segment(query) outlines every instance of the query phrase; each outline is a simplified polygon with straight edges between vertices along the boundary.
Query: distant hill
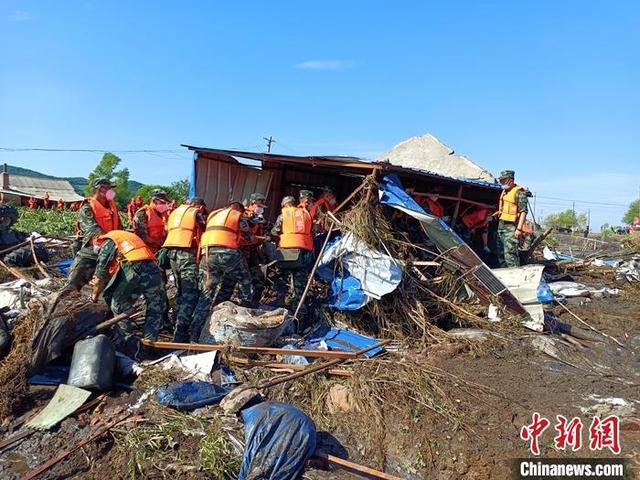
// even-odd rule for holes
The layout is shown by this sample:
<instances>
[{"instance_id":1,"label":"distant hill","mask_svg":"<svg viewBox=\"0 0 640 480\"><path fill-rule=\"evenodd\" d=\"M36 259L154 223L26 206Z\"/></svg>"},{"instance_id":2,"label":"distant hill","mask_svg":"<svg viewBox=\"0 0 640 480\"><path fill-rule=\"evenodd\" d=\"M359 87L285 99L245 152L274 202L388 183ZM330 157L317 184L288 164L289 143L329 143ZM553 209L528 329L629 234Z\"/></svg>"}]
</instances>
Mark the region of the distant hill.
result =
<instances>
[{"instance_id":1,"label":"distant hill","mask_svg":"<svg viewBox=\"0 0 640 480\"><path fill-rule=\"evenodd\" d=\"M68 181L79 195L84 195L84 188L87 184L87 179L83 177L58 177L41 173L33 170L15 166L8 165L8 172L9 174L39 178L63 179ZM137 192L144 184L133 180L129 180L128 185L129 191L133 193Z\"/></svg>"}]
</instances>

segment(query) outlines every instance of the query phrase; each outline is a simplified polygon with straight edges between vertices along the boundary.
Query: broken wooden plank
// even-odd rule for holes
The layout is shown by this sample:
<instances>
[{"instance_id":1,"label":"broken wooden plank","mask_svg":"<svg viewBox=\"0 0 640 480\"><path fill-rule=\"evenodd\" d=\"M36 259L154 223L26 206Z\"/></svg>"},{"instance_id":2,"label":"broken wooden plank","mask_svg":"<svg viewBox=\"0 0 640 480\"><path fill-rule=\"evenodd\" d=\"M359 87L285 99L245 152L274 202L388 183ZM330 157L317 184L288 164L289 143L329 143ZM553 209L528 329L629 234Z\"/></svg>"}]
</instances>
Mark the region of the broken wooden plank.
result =
<instances>
[{"instance_id":1,"label":"broken wooden plank","mask_svg":"<svg viewBox=\"0 0 640 480\"><path fill-rule=\"evenodd\" d=\"M254 353L268 355L297 355L315 358L320 358L339 359L343 360L354 359L358 357L358 352L351 352L339 350L332 350L328 351L324 350L293 349L289 349L270 347L254 347L222 345L191 343L181 343L171 342L153 341L143 338L140 342L144 345L160 349L164 349L194 351L228 351L246 353Z\"/></svg>"}]
</instances>

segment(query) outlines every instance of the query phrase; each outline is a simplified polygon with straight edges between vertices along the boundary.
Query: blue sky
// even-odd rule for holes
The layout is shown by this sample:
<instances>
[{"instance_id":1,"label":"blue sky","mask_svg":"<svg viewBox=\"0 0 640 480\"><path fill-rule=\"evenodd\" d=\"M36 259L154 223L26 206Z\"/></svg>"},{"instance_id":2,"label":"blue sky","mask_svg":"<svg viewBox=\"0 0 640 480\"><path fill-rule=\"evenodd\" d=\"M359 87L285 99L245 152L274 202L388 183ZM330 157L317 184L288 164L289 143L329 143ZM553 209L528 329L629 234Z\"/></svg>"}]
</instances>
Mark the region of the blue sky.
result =
<instances>
[{"instance_id":1,"label":"blue sky","mask_svg":"<svg viewBox=\"0 0 640 480\"><path fill-rule=\"evenodd\" d=\"M1 0L0 15L0 147L24 147L171 150L160 154L121 154L134 179L149 183L166 183L188 175L190 154L180 151L179 143L235 148L263 149L263 136L274 135L274 151L283 153L350 154L373 158L407 137L429 132L494 173L506 168L516 169L519 182L538 193L537 210L545 214L569 207L575 198L577 211L591 210L594 226L618 222L626 208L585 203L628 204L640 190L640 61L640 1L520 1L355 2L55 1ZM86 175L99 159L96 153L0 153L0 160L60 176Z\"/></svg>"}]
</instances>

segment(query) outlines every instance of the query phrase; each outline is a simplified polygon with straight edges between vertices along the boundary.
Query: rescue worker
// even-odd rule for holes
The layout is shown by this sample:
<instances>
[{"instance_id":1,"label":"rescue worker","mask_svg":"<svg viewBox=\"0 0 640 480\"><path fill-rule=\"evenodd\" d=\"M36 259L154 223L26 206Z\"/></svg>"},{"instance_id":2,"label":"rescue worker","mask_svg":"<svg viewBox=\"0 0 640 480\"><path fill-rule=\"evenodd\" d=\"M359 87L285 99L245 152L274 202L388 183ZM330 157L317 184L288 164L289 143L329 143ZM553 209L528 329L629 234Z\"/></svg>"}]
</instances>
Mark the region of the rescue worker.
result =
<instances>
[{"instance_id":1,"label":"rescue worker","mask_svg":"<svg viewBox=\"0 0 640 480\"><path fill-rule=\"evenodd\" d=\"M14 206L7 204L0 204L0 260L9 265L21 267L28 267L34 264L34 261L31 246L27 245L13 250L5 254L1 252L8 250L17 245L24 242L30 237L29 233L14 230L12 227L18 221L18 211ZM39 261L47 262L48 258L48 253L47 249L39 244L34 243L33 247Z\"/></svg>"},{"instance_id":2,"label":"rescue worker","mask_svg":"<svg viewBox=\"0 0 640 480\"><path fill-rule=\"evenodd\" d=\"M165 240L167 234L166 229L167 213L169 206L169 200L166 193L159 189L154 189L151 193L150 201L148 205L144 206L136 212L132 225L134 233L140 237L155 253L161 248Z\"/></svg>"},{"instance_id":3,"label":"rescue worker","mask_svg":"<svg viewBox=\"0 0 640 480\"><path fill-rule=\"evenodd\" d=\"M252 298L253 304L259 304L266 285L265 271L263 271L263 266L266 262L266 257L262 250L262 244L265 239L264 224L265 226L264 212L266 207L265 203L266 197L261 193L256 192L251 194L243 215L247 222L252 234L252 239L249 243L246 239L241 239L241 250L246 259L251 274L253 294Z\"/></svg>"},{"instance_id":4,"label":"rescue worker","mask_svg":"<svg viewBox=\"0 0 640 480\"><path fill-rule=\"evenodd\" d=\"M173 308L176 319L173 342L190 342L190 328L194 310L198 302L199 294L198 282L199 278L199 271L198 266L200 239L206 223L205 216L206 208L203 198L194 197L171 213L168 220L168 234L163 246L173 274L176 286L178 290Z\"/></svg>"},{"instance_id":5,"label":"rescue worker","mask_svg":"<svg viewBox=\"0 0 640 480\"><path fill-rule=\"evenodd\" d=\"M515 183L515 172L512 170L505 170L500 173L499 180L503 189L500 198L498 211L494 214L499 220L497 234L497 248L498 266L502 268L507 267L516 267L520 266L519 250L519 240L522 235L523 229L527 214L527 198L525 189Z\"/></svg>"},{"instance_id":6,"label":"rescue worker","mask_svg":"<svg viewBox=\"0 0 640 480\"><path fill-rule=\"evenodd\" d=\"M294 197L288 196L281 201L282 212L278 217L271 233L275 237L279 237L278 249L281 257L278 262L276 279L274 285L277 294L276 305L283 307L290 275L293 279L293 297L291 303L293 309L297 308L305 288L313 261L313 224L311 216L302 203L296 207ZM298 320L303 324L307 321L308 312L306 301L299 310Z\"/></svg>"},{"instance_id":7,"label":"rescue worker","mask_svg":"<svg viewBox=\"0 0 640 480\"><path fill-rule=\"evenodd\" d=\"M427 193L424 197L422 201L420 202L421 206L426 207L430 213L439 218L443 218L445 213L444 208L439 201L439 197L438 193Z\"/></svg>"},{"instance_id":8,"label":"rescue worker","mask_svg":"<svg viewBox=\"0 0 640 480\"><path fill-rule=\"evenodd\" d=\"M120 228L120 224L117 207L114 202L115 194L114 185L108 178L99 178L94 181L94 192L93 196L85 200L80 208L77 226L77 249L67 282L60 293L74 289L78 291L91 280L95 270L99 249L103 242L101 238L106 233Z\"/></svg>"},{"instance_id":9,"label":"rescue worker","mask_svg":"<svg viewBox=\"0 0 640 480\"><path fill-rule=\"evenodd\" d=\"M244 207L241 202L232 201L228 207L216 210L209 214L204 232L201 238L201 250L204 254L200 262L200 295L193 317L191 331L191 339L197 341L212 306L230 299L236 283L239 287L241 304L252 307L252 292L251 277L246 260L239 250L242 236L248 242L252 242L252 234L247 222L243 215Z\"/></svg>"},{"instance_id":10,"label":"rescue worker","mask_svg":"<svg viewBox=\"0 0 640 480\"><path fill-rule=\"evenodd\" d=\"M45 209L49 209L50 205L50 196L49 192L45 192L45 194L43 198L44 206Z\"/></svg>"},{"instance_id":11,"label":"rescue worker","mask_svg":"<svg viewBox=\"0 0 640 480\"><path fill-rule=\"evenodd\" d=\"M28 200L28 208L31 209L36 209L37 207L37 201L32 195Z\"/></svg>"},{"instance_id":12,"label":"rescue worker","mask_svg":"<svg viewBox=\"0 0 640 480\"><path fill-rule=\"evenodd\" d=\"M479 236L482 241L483 252L486 254L491 254L491 251L488 246L488 224L492 217L487 208L481 207L470 207L460 217L462 222L468 230L471 236Z\"/></svg>"},{"instance_id":13,"label":"rescue worker","mask_svg":"<svg viewBox=\"0 0 640 480\"><path fill-rule=\"evenodd\" d=\"M97 301L101 293L115 315L126 312L132 308L141 295L144 299L146 305L143 338L156 341L166 308L167 302L166 294L160 270L156 262L154 252L136 234L122 230L113 230L99 237L103 243L98 255L95 274L91 282L93 288L91 297L93 302ZM126 320L116 327L124 334L125 342L132 337L132 324Z\"/></svg>"},{"instance_id":14,"label":"rescue worker","mask_svg":"<svg viewBox=\"0 0 640 480\"><path fill-rule=\"evenodd\" d=\"M318 231L325 231L326 216L328 212L332 212L336 209L337 200L333 188L329 186L323 187L323 192L317 200L312 206L310 210L309 210L313 220L318 227Z\"/></svg>"},{"instance_id":15,"label":"rescue worker","mask_svg":"<svg viewBox=\"0 0 640 480\"><path fill-rule=\"evenodd\" d=\"M56 210L60 212L64 210L64 203L62 199L63 198L59 198L56 204Z\"/></svg>"},{"instance_id":16,"label":"rescue worker","mask_svg":"<svg viewBox=\"0 0 640 480\"><path fill-rule=\"evenodd\" d=\"M314 196L313 192L309 190L304 189L299 191L299 204L298 206L303 208L307 210L308 212L312 209L315 202L314 200Z\"/></svg>"}]
</instances>

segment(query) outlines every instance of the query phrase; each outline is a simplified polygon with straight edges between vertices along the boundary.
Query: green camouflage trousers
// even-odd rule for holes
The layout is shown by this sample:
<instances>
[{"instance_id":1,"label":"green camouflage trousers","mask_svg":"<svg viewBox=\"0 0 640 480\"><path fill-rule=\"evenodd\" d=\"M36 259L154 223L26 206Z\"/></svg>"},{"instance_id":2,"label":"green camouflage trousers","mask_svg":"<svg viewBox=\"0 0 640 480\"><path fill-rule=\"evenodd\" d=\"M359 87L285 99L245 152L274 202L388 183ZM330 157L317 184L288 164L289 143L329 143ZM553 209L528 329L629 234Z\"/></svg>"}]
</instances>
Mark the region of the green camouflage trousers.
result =
<instances>
[{"instance_id":1,"label":"green camouflage trousers","mask_svg":"<svg viewBox=\"0 0 640 480\"><path fill-rule=\"evenodd\" d=\"M266 278L260 267L266 260L259 249L262 248L259 246L250 246L246 247L243 247L241 251L247 261L251 277L253 292L252 300L256 305L260 302L266 286Z\"/></svg>"},{"instance_id":2,"label":"green camouflage trousers","mask_svg":"<svg viewBox=\"0 0 640 480\"><path fill-rule=\"evenodd\" d=\"M152 259L131 263L123 262L118 271L111 280L105 289L103 295L106 302L110 305L112 312L116 315L123 313L132 308L142 294L146 305L146 311L143 335L144 339L156 340L165 315L167 304L166 291L158 265ZM132 326L130 322L124 321L119 324L126 337L130 335Z\"/></svg>"},{"instance_id":3,"label":"green camouflage trousers","mask_svg":"<svg viewBox=\"0 0 640 480\"><path fill-rule=\"evenodd\" d=\"M519 250L519 240L514 237L516 229L515 223L512 223L500 221L498 226L497 235L497 248L498 268L514 267L520 267Z\"/></svg>"},{"instance_id":4,"label":"green camouflage trousers","mask_svg":"<svg viewBox=\"0 0 640 480\"><path fill-rule=\"evenodd\" d=\"M80 290L83 286L87 285L92 278L96 269L97 259L97 254L93 252L93 247L84 247L78 251L70 268L69 276L66 284L63 289L67 289L70 287Z\"/></svg>"},{"instance_id":5,"label":"green camouflage trousers","mask_svg":"<svg viewBox=\"0 0 640 480\"><path fill-rule=\"evenodd\" d=\"M292 314L295 311L305 289L313 262L313 252L301 249L299 259L296 263L288 264L285 262L278 262L276 270L276 277L274 281L274 287L277 293L276 305L283 305L288 288L287 288L291 278L293 282L293 294L291 301ZM298 315L298 319L302 324L307 320L308 312L308 303L306 300L301 307Z\"/></svg>"},{"instance_id":6,"label":"green camouflage trousers","mask_svg":"<svg viewBox=\"0 0 640 480\"><path fill-rule=\"evenodd\" d=\"M240 291L240 298L243 304L250 304L252 300L252 290L251 277L245 257L237 250L215 247L211 247L206 255L200 261L200 293L198 302L194 312L191 327L191 340L196 342L213 306L230 299L237 283Z\"/></svg>"},{"instance_id":7,"label":"green camouflage trousers","mask_svg":"<svg viewBox=\"0 0 640 480\"><path fill-rule=\"evenodd\" d=\"M171 248L166 251L177 289L177 293L173 308L176 320L176 325L174 335L174 342L189 342L190 327L194 311L198 302L199 296L199 269L194 252L187 249Z\"/></svg>"}]
</instances>

